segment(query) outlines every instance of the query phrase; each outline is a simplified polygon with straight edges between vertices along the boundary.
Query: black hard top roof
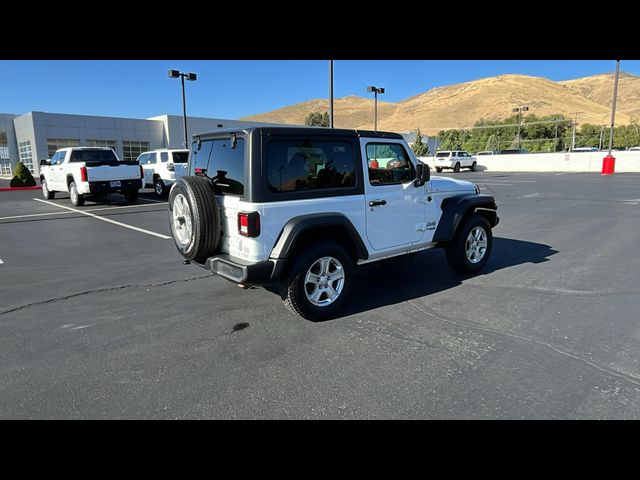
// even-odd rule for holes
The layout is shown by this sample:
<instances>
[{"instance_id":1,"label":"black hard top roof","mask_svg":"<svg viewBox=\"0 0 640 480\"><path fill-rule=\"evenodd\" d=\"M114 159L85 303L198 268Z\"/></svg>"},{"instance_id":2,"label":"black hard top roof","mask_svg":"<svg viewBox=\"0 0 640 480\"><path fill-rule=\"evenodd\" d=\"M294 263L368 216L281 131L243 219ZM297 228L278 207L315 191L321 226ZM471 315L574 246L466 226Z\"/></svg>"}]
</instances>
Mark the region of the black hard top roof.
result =
<instances>
[{"instance_id":1,"label":"black hard top roof","mask_svg":"<svg viewBox=\"0 0 640 480\"><path fill-rule=\"evenodd\" d=\"M397 133L377 131L349 129L341 129L321 127L287 126L278 127L268 126L254 126L242 128L230 128L218 129L210 132L194 135L194 137L208 137L228 133L237 133L242 132L246 133L255 132L262 135L306 135L311 134L315 136L350 136L380 138L403 139L401 135Z\"/></svg>"}]
</instances>

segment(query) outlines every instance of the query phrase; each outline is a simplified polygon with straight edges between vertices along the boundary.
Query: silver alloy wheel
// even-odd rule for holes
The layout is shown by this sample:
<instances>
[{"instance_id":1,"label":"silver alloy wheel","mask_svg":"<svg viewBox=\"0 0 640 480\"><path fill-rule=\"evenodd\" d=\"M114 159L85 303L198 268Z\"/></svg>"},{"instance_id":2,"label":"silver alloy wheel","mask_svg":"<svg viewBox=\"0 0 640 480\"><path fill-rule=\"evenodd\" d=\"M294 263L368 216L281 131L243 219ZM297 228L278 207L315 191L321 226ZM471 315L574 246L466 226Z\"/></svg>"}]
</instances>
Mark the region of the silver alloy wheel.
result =
<instances>
[{"instance_id":1,"label":"silver alloy wheel","mask_svg":"<svg viewBox=\"0 0 640 480\"><path fill-rule=\"evenodd\" d=\"M184 246L190 245L192 238L193 226L190 207L186 199L183 194L177 194L174 200L172 212L174 231L178 241Z\"/></svg>"},{"instance_id":2,"label":"silver alloy wheel","mask_svg":"<svg viewBox=\"0 0 640 480\"><path fill-rule=\"evenodd\" d=\"M465 244L465 251L468 261L473 264L480 262L484 257L486 253L488 243L486 231L481 226L477 226L472 229L467 238Z\"/></svg>"},{"instance_id":3,"label":"silver alloy wheel","mask_svg":"<svg viewBox=\"0 0 640 480\"><path fill-rule=\"evenodd\" d=\"M345 279L344 269L341 263L334 257L327 256L319 259L311 265L305 276L304 285L304 289L307 299L314 305L320 307L325 307L335 302L343 290Z\"/></svg>"},{"instance_id":4,"label":"silver alloy wheel","mask_svg":"<svg viewBox=\"0 0 640 480\"><path fill-rule=\"evenodd\" d=\"M163 192L162 183L161 185L160 181L156 181L155 184L155 190L156 194L161 196Z\"/></svg>"},{"instance_id":5,"label":"silver alloy wheel","mask_svg":"<svg viewBox=\"0 0 640 480\"><path fill-rule=\"evenodd\" d=\"M46 180L43 180L41 184L42 192L45 199L48 199L49 193L46 182Z\"/></svg>"},{"instance_id":6,"label":"silver alloy wheel","mask_svg":"<svg viewBox=\"0 0 640 480\"><path fill-rule=\"evenodd\" d=\"M77 203L78 199L78 193L76 188L75 185L72 185L70 189L70 196L71 200L74 205Z\"/></svg>"}]
</instances>

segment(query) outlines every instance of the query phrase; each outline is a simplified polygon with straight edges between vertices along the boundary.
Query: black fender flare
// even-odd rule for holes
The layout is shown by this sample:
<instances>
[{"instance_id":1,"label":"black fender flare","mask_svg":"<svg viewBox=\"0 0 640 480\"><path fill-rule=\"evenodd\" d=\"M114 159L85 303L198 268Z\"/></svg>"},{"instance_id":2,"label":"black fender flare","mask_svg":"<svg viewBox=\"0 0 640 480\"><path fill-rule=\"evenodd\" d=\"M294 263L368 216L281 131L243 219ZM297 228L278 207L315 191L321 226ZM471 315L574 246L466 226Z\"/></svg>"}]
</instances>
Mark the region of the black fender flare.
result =
<instances>
[{"instance_id":1,"label":"black fender flare","mask_svg":"<svg viewBox=\"0 0 640 480\"><path fill-rule=\"evenodd\" d=\"M441 217L433 237L433 242L447 242L452 241L463 217L470 211L482 214L489 222L492 228L498 224L497 207L494 197L488 195L474 194L463 194L450 197L444 199L441 205L442 213Z\"/></svg>"},{"instance_id":2,"label":"black fender flare","mask_svg":"<svg viewBox=\"0 0 640 480\"><path fill-rule=\"evenodd\" d=\"M337 212L323 213L303 215L290 219L284 226L276 243L272 250L270 257L277 259L288 259L297 241L303 233L310 230L323 229L331 227L337 227L344 230L353 244L356 254L359 259L368 259L369 255L368 251L360 235L349 219L343 214Z\"/></svg>"}]
</instances>

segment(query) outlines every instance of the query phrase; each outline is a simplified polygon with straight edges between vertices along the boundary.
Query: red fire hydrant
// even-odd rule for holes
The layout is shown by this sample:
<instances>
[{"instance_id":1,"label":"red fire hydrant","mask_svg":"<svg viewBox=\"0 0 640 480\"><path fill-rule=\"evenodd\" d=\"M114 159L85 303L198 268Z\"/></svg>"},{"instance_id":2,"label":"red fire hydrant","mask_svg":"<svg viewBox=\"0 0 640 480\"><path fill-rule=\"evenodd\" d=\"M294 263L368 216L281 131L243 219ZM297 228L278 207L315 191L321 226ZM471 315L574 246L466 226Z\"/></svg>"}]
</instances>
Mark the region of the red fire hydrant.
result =
<instances>
[{"instance_id":1,"label":"red fire hydrant","mask_svg":"<svg viewBox=\"0 0 640 480\"><path fill-rule=\"evenodd\" d=\"M602 171L602 175L611 175L614 173L615 167L615 157L609 154L603 159Z\"/></svg>"}]
</instances>

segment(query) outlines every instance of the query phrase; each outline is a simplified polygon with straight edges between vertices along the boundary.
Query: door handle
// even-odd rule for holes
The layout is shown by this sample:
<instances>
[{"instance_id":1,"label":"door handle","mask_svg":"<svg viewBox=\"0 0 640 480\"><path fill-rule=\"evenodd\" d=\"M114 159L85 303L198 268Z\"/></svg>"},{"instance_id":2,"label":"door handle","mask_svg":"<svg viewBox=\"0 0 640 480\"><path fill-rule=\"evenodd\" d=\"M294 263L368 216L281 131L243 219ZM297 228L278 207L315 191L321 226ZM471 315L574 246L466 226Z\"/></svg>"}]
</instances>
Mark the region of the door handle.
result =
<instances>
[{"instance_id":1,"label":"door handle","mask_svg":"<svg viewBox=\"0 0 640 480\"><path fill-rule=\"evenodd\" d=\"M378 206L382 206L387 204L386 200L373 200L369 202L369 206L371 207Z\"/></svg>"}]
</instances>

